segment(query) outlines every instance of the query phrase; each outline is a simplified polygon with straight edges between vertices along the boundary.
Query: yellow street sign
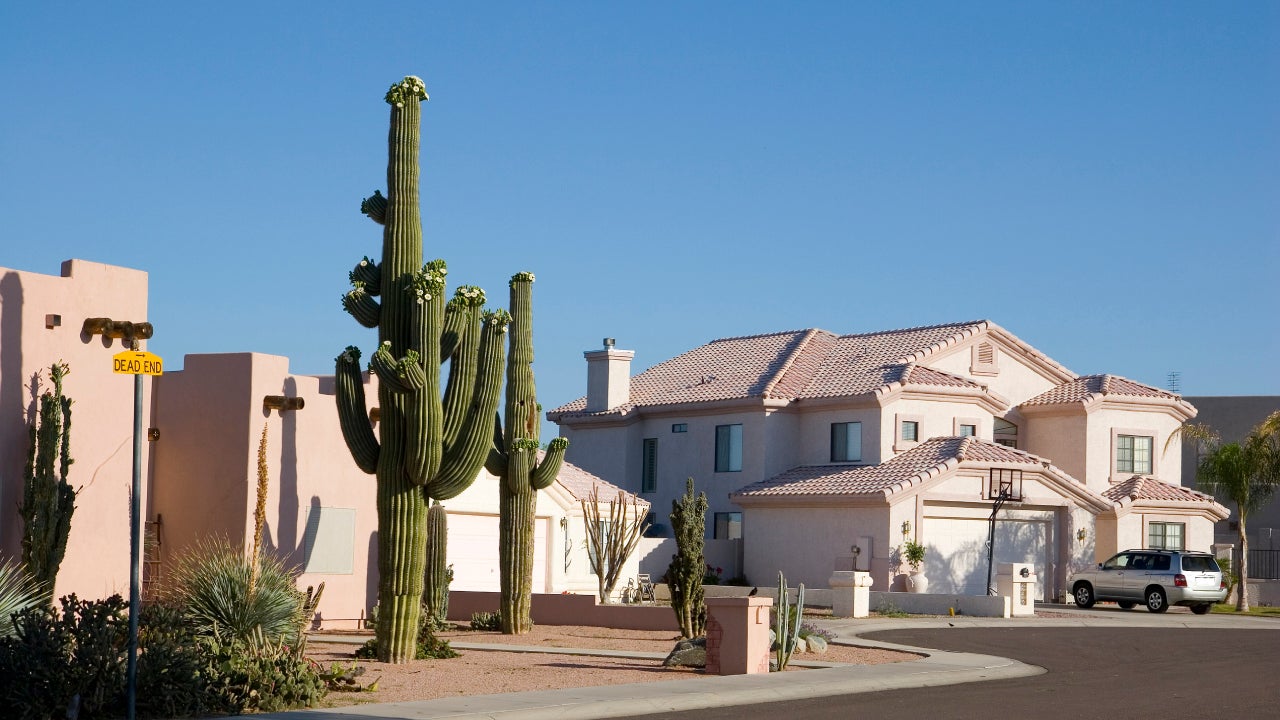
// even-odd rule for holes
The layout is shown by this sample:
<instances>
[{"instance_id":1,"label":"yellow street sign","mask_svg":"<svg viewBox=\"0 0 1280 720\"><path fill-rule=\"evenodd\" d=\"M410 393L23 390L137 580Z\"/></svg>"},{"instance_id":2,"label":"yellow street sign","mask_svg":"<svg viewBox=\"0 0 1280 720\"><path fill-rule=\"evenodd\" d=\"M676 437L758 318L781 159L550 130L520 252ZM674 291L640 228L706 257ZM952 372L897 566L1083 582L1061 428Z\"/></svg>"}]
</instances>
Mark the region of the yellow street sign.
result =
<instances>
[{"instance_id":1,"label":"yellow street sign","mask_svg":"<svg viewBox=\"0 0 1280 720\"><path fill-rule=\"evenodd\" d=\"M163 361L159 356L145 351L126 351L113 355L113 372L117 374L145 375L160 376L163 371Z\"/></svg>"}]
</instances>

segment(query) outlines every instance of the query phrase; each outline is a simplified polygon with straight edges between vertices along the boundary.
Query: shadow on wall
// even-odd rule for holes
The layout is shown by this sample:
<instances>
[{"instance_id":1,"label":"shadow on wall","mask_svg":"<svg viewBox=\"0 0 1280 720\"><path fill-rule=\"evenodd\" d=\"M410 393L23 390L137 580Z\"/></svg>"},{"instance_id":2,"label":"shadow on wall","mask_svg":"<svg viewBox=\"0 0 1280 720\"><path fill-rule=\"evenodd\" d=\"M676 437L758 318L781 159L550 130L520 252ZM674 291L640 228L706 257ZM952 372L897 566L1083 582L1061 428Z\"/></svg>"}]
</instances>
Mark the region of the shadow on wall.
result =
<instances>
[{"instance_id":1,"label":"shadow on wall","mask_svg":"<svg viewBox=\"0 0 1280 720\"><path fill-rule=\"evenodd\" d=\"M17 518L14 510L22 498L22 466L25 456L27 439L26 424L27 405L24 399L24 384L27 379L23 377L22 310L24 293L20 276L15 272L6 272L0 279L0 505L6 517ZM21 530L19 522L0 522L0 553L12 557L20 556Z\"/></svg>"},{"instance_id":2,"label":"shadow on wall","mask_svg":"<svg viewBox=\"0 0 1280 720\"><path fill-rule=\"evenodd\" d=\"M297 418L296 411L280 411L281 431L278 478L279 496L277 503L278 526L277 531L278 551L281 558L287 565L305 567L306 561L298 531L298 521L300 505L298 493ZM297 385L293 377L288 377L283 384L283 394L287 397L297 397ZM319 498L312 497L312 515L320 506ZM269 416L271 410L266 410L264 414Z\"/></svg>"}]
</instances>

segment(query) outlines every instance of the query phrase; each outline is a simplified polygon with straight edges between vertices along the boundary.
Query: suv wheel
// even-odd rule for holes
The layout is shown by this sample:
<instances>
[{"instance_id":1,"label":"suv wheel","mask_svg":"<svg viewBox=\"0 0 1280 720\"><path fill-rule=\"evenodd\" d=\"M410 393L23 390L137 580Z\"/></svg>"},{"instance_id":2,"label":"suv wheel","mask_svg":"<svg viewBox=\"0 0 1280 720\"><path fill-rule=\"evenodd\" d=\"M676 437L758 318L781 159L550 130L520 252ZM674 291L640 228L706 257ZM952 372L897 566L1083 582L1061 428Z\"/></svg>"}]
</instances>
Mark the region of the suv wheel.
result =
<instances>
[{"instance_id":1,"label":"suv wheel","mask_svg":"<svg viewBox=\"0 0 1280 720\"><path fill-rule=\"evenodd\" d=\"M1167 596L1164 590L1156 586L1147 590L1145 597L1146 605L1148 610L1153 613L1164 613L1168 608Z\"/></svg>"},{"instance_id":2,"label":"suv wheel","mask_svg":"<svg viewBox=\"0 0 1280 720\"><path fill-rule=\"evenodd\" d=\"M1128 610L1132 609L1136 606L1136 602L1132 601L1117 601L1118 606L1122 609Z\"/></svg>"},{"instance_id":3,"label":"suv wheel","mask_svg":"<svg viewBox=\"0 0 1280 720\"><path fill-rule=\"evenodd\" d=\"M1085 609L1090 608L1095 604L1096 600L1091 586L1087 583L1078 583L1074 589L1074 595L1077 606Z\"/></svg>"},{"instance_id":4,"label":"suv wheel","mask_svg":"<svg viewBox=\"0 0 1280 720\"><path fill-rule=\"evenodd\" d=\"M1212 607L1212 604L1198 604L1191 607L1191 609L1194 614L1201 615L1209 613Z\"/></svg>"}]
</instances>

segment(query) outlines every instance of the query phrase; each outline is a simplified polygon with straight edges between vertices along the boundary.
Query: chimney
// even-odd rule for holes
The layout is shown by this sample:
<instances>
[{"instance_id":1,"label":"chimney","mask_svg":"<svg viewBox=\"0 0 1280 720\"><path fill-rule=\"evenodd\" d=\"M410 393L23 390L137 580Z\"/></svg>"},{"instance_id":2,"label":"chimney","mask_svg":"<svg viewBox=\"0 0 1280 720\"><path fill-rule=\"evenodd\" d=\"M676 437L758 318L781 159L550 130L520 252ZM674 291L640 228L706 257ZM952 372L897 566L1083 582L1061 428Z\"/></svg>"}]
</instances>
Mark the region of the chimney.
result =
<instances>
[{"instance_id":1,"label":"chimney","mask_svg":"<svg viewBox=\"0 0 1280 720\"><path fill-rule=\"evenodd\" d=\"M597 412L613 409L630 401L630 366L635 351L614 349L615 339L606 337L603 341L604 349L584 352L588 367L588 383L586 412Z\"/></svg>"}]
</instances>

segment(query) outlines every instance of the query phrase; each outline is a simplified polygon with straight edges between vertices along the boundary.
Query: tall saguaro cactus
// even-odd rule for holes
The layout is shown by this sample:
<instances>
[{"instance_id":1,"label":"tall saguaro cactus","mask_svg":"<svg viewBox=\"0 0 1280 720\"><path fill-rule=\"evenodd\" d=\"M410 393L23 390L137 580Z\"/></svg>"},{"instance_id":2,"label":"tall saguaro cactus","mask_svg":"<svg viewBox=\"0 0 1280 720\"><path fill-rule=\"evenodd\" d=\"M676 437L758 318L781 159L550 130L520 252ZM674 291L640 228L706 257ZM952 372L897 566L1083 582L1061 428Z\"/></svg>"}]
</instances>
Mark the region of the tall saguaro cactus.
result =
<instances>
[{"instance_id":1,"label":"tall saguaro cactus","mask_svg":"<svg viewBox=\"0 0 1280 720\"><path fill-rule=\"evenodd\" d=\"M72 460L69 453L69 436L72 400L63 395L63 379L70 369L66 364L59 362L51 366L50 373L53 389L40 395L36 416L31 419L23 498L20 513L24 526L22 541L22 561L31 577L38 583L44 600L52 603L55 580L67 546L76 493L66 479Z\"/></svg>"},{"instance_id":2,"label":"tall saguaro cactus","mask_svg":"<svg viewBox=\"0 0 1280 720\"><path fill-rule=\"evenodd\" d=\"M343 297L344 308L363 326L378 329L379 348L371 356L370 368L377 377L380 414L376 436L366 408L359 348L349 347L336 360L336 397L343 436L359 468L377 476L379 612L376 634L380 661L405 662L413 658L424 587L427 509L430 498L451 498L473 482L491 447L493 417L499 400L504 360L503 338L510 318L505 311L482 313L483 291L463 285L446 305L444 298L446 266L442 259L423 264L418 182L420 103L428 98L421 80L410 75L389 89L384 99L391 105L386 197L377 192L362 203L361 211L383 226L382 261L362 260L349 275L354 288ZM447 387L442 397L439 388L442 361L451 360Z\"/></svg>"},{"instance_id":3,"label":"tall saguaro cactus","mask_svg":"<svg viewBox=\"0 0 1280 720\"><path fill-rule=\"evenodd\" d=\"M499 478L500 516L499 560L501 593L500 610L502 632L508 634L525 634L532 628L530 617L534 547L534 519L536 492L551 485L558 474L568 442L565 438L553 439L540 463L538 457L540 430L540 407L537 403L533 369L532 312L531 288L534 278L533 273L521 272L513 276L510 282L511 329L509 343L504 421L500 417L494 430L494 446L485 465L489 472Z\"/></svg>"}]
</instances>

